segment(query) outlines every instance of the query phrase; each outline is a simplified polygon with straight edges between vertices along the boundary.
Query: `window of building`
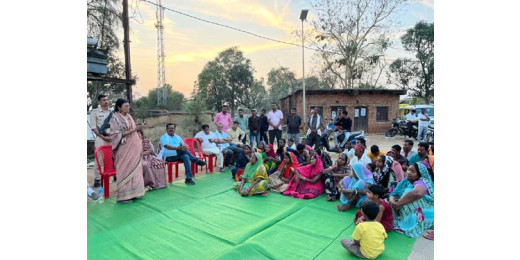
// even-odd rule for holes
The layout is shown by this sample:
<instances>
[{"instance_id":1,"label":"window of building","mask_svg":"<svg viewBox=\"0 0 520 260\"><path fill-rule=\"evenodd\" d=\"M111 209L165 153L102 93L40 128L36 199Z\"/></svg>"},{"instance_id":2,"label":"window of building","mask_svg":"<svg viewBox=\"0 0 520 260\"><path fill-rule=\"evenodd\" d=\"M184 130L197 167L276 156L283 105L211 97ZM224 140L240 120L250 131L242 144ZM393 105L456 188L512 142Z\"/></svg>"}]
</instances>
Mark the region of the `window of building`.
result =
<instances>
[{"instance_id":1,"label":"window of building","mask_svg":"<svg viewBox=\"0 0 520 260\"><path fill-rule=\"evenodd\" d=\"M376 121L381 122L387 122L388 120L388 107L377 107L377 110Z\"/></svg>"}]
</instances>

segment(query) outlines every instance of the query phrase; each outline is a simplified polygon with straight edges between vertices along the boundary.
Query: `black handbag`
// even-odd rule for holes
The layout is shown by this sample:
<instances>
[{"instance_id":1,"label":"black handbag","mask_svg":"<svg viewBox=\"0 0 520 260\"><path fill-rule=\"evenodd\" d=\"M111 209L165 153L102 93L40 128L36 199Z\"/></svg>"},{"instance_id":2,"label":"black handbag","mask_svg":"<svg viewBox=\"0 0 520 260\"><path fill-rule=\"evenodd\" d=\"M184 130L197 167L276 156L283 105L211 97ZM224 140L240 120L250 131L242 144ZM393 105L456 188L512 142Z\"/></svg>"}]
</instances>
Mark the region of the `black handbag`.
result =
<instances>
[{"instance_id":1,"label":"black handbag","mask_svg":"<svg viewBox=\"0 0 520 260\"><path fill-rule=\"evenodd\" d=\"M99 127L98 128L99 133L103 135L104 136L109 136L109 135L106 130L109 129L110 125L110 122L113 112L111 111L108 117L104 120L103 124Z\"/></svg>"}]
</instances>

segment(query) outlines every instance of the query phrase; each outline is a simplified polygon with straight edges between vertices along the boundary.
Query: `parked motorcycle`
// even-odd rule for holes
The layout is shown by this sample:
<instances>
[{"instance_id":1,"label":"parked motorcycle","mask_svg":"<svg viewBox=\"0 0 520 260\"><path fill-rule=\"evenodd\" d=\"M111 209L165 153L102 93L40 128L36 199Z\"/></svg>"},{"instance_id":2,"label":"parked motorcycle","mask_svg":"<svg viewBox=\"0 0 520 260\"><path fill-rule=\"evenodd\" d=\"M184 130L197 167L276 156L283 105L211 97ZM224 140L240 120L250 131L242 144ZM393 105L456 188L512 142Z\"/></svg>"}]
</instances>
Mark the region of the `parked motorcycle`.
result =
<instances>
[{"instance_id":1,"label":"parked motorcycle","mask_svg":"<svg viewBox=\"0 0 520 260\"><path fill-rule=\"evenodd\" d=\"M426 141L428 141L429 142L434 140L434 126L433 128L430 124L428 127L428 129L426 135Z\"/></svg>"},{"instance_id":2,"label":"parked motorcycle","mask_svg":"<svg viewBox=\"0 0 520 260\"><path fill-rule=\"evenodd\" d=\"M385 132L385 136L388 137L393 137L398 134L404 136L408 136L408 129L407 122L403 120L399 119L394 119L392 122L392 127ZM414 139L417 139L418 131L417 123L413 125L411 134Z\"/></svg>"},{"instance_id":3,"label":"parked motorcycle","mask_svg":"<svg viewBox=\"0 0 520 260\"><path fill-rule=\"evenodd\" d=\"M319 144L318 145L319 149L321 149L325 148L330 152L335 152L339 153L343 151L345 147L344 146L339 148L340 149L335 148L331 148L329 144L329 138L333 137L334 133L339 130L339 126L335 126L337 127L335 128L330 127L324 130L319 140ZM354 131L356 132L351 132L347 142L345 144L354 140L358 138L365 138L364 131ZM340 135L338 138L338 143L341 144L345 138L345 135Z\"/></svg>"}]
</instances>

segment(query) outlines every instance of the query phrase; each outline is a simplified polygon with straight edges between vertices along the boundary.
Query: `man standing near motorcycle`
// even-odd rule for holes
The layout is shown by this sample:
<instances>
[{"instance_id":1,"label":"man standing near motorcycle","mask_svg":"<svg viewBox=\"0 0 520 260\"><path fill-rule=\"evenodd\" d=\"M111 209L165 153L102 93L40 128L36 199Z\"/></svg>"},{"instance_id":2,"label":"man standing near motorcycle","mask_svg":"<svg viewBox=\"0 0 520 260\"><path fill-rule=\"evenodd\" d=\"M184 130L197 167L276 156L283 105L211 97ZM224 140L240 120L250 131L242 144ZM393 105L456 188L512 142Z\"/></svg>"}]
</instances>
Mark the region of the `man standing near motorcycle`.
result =
<instances>
[{"instance_id":1,"label":"man standing near motorcycle","mask_svg":"<svg viewBox=\"0 0 520 260\"><path fill-rule=\"evenodd\" d=\"M352 121L348 116L348 112L343 110L339 122L341 126L341 131L338 131L334 136L334 143L337 148L338 148L338 138L339 136L344 134L345 135L344 139L340 145L340 147L344 147L350 136Z\"/></svg>"},{"instance_id":2,"label":"man standing near motorcycle","mask_svg":"<svg viewBox=\"0 0 520 260\"><path fill-rule=\"evenodd\" d=\"M410 138L412 137L412 133L413 125L417 123L418 119L416 115L415 116L415 111L413 108L406 116L408 131L408 137Z\"/></svg>"},{"instance_id":3,"label":"man standing near motorcycle","mask_svg":"<svg viewBox=\"0 0 520 260\"><path fill-rule=\"evenodd\" d=\"M418 116L419 121L418 128L418 133L417 140L419 143L422 142L426 141L426 136L430 119L428 115L426 114L426 110L423 108Z\"/></svg>"}]
</instances>

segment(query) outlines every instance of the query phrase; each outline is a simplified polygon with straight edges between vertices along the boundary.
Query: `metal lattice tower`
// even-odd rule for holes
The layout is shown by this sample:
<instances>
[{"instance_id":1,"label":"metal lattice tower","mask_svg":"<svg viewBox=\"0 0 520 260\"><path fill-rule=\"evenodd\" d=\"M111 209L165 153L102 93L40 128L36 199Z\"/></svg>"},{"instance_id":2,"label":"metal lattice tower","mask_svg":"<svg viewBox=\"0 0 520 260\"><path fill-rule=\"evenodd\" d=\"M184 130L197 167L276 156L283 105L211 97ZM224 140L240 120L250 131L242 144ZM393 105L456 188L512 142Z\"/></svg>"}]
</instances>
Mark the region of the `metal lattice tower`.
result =
<instances>
[{"instance_id":1,"label":"metal lattice tower","mask_svg":"<svg viewBox=\"0 0 520 260\"><path fill-rule=\"evenodd\" d=\"M166 93L165 82L164 51L163 31L164 27L163 23L164 11L162 4L162 0L157 0L156 20L155 26L157 29L157 89L157 98L158 104L166 104Z\"/></svg>"}]
</instances>

